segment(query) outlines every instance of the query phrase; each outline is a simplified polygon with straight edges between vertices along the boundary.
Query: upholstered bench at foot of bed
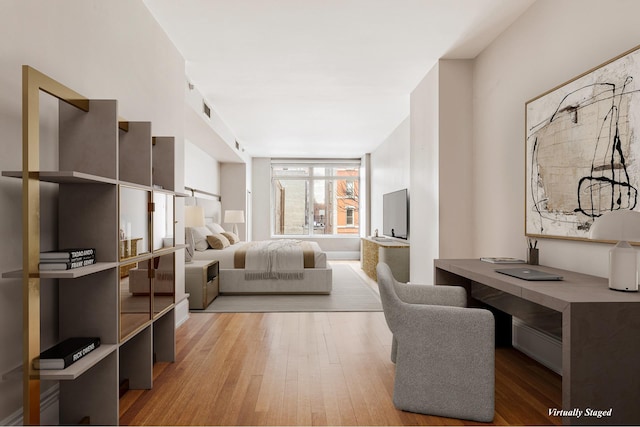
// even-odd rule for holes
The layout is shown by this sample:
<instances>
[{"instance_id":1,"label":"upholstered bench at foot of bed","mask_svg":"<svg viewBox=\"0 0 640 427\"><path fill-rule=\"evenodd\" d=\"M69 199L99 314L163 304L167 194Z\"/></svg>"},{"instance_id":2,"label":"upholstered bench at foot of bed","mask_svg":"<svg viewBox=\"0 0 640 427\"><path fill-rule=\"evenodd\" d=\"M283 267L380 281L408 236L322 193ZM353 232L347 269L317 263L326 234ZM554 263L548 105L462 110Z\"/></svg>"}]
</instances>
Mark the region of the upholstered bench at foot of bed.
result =
<instances>
[{"instance_id":1,"label":"upholstered bench at foot of bed","mask_svg":"<svg viewBox=\"0 0 640 427\"><path fill-rule=\"evenodd\" d=\"M274 294L278 293L283 294L330 294L332 290L332 268L314 268L312 269L304 269L303 279L279 280L266 279L252 280L245 280L245 270L241 269L220 269L220 294Z\"/></svg>"}]
</instances>

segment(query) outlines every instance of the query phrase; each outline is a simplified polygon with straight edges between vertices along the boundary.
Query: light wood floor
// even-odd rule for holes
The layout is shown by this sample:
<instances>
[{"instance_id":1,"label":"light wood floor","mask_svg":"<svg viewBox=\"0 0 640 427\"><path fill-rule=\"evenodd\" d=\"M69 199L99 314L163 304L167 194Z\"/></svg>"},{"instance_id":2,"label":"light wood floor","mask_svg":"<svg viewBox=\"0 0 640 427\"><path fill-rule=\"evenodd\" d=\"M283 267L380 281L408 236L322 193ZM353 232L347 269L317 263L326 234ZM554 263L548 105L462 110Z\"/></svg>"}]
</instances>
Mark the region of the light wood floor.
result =
<instances>
[{"instance_id":1,"label":"light wood floor","mask_svg":"<svg viewBox=\"0 0 640 427\"><path fill-rule=\"evenodd\" d=\"M148 391L130 390L120 401L121 425L461 425L474 423L397 411L392 404L394 366L389 359L391 336L381 312L353 313L335 313L258 313L244 314L196 313L177 330L177 361L171 364L159 363L155 365L153 389ZM548 417L548 408L561 408L561 378L513 349L498 349L496 357L496 412L494 423L502 425L545 425L560 424L561 419Z\"/></svg>"}]
</instances>

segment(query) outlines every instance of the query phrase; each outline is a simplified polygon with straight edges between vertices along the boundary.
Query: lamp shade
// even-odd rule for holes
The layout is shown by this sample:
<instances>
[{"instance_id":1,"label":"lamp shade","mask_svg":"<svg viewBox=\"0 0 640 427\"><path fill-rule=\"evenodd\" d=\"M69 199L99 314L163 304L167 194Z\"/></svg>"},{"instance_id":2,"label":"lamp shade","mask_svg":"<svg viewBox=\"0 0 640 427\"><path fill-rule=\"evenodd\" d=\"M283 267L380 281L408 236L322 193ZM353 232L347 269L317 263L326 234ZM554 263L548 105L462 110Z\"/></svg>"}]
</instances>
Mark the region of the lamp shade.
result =
<instances>
[{"instance_id":1,"label":"lamp shade","mask_svg":"<svg viewBox=\"0 0 640 427\"><path fill-rule=\"evenodd\" d=\"M185 226L190 227L200 227L205 226L204 211L203 207L197 206L191 206L187 205L189 206L185 206Z\"/></svg>"},{"instance_id":2,"label":"lamp shade","mask_svg":"<svg viewBox=\"0 0 640 427\"><path fill-rule=\"evenodd\" d=\"M590 229L590 238L596 240L626 241L631 242L640 242L640 212L628 210L616 210L607 212L602 215L595 220Z\"/></svg>"},{"instance_id":3,"label":"lamp shade","mask_svg":"<svg viewBox=\"0 0 640 427\"><path fill-rule=\"evenodd\" d=\"M243 223L245 222L244 215L244 211L242 210L226 210L225 212L224 221L225 223L234 224L239 223Z\"/></svg>"},{"instance_id":4,"label":"lamp shade","mask_svg":"<svg viewBox=\"0 0 640 427\"><path fill-rule=\"evenodd\" d=\"M619 242L609 251L609 288L614 290L636 292L638 291L638 256L636 250L627 242L640 242L640 213L628 210L618 210L605 213L595 220L590 229L590 238L598 240L610 240Z\"/></svg>"}]
</instances>

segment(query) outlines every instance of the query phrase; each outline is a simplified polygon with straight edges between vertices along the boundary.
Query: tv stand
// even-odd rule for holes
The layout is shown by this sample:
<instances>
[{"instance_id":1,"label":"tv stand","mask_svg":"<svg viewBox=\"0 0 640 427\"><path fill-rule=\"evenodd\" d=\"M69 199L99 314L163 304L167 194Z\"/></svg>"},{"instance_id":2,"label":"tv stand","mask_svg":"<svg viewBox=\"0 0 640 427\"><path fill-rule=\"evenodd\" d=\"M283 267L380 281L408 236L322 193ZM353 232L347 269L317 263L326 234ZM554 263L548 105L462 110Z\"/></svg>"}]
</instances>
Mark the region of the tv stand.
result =
<instances>
[{"instance_id":1,"label":"tv stand","mask_svg":"<svg viewBox=\"0 0 640 427\"><path fill-rule=\"evenodd\" d=\"M377 281L376 267L379 262L383 262L389 265L395 279L405 283L409 281L409 267L410 247L409 243L402 242L391 238L381 237L369 237L361 239L361 267L369 277Z\"/></svg>"},{"instance_id":2,"label":"tv stand","mask_svg":"<svg viewBox=\"0 0 640 427\"><path fill-rule=\"evenodd\" d=\"M395 240L391 239L392 238L382 237L372 237L371 239L377 242L395 242Z\"/></svg>"}]
</instances>

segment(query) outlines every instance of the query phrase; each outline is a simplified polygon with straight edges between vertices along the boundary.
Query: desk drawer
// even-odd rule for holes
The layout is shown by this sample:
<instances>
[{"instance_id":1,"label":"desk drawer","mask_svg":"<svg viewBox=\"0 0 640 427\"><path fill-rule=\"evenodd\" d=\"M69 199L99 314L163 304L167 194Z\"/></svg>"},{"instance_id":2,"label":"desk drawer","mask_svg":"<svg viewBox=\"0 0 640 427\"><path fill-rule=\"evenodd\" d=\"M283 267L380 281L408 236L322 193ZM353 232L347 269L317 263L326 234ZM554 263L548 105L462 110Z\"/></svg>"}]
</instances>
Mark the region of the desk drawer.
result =
<instances>
[{"instance_id":1,"label":"desk drawer","mask_svg":"<svg viewBox=\"0 0 640 427\"><path fill-rule=\"evenodd\" d=\"M485 285L472 281L471 284L471 296L475 299L508 314L518 318L529 325L550 334L558 339L562 339L562 313L550 309L540 305Z\"/></svg>"}]
</instances>

